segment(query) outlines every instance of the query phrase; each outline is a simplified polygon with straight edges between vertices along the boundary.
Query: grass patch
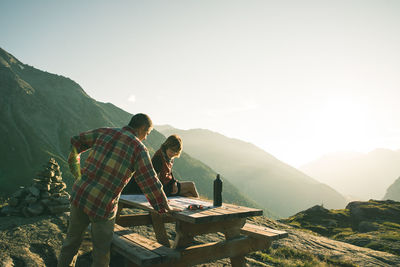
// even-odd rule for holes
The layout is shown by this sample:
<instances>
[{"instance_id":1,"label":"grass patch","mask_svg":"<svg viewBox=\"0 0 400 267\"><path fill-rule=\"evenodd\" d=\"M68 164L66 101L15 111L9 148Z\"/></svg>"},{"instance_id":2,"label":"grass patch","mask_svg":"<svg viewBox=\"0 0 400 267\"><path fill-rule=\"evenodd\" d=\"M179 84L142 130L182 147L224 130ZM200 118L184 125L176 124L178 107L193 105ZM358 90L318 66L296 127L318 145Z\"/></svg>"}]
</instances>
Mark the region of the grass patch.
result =
<instances>
[{"instance_id":1,"label":"grass patch","mask_svg":"<svg viewBox=\"0 0 400 267\"><path fill-rule=\"evenodd\" d=\"M399 230L400 228L400 224L392 222L384 222L381 224L385 227L394 229Z\"/></svg>"},{"instance_id":2,"label":"grass patch","mask_svg":"<svg viewBox=\"0 0 400 267\"><path fill-rule=\"evenodd\" d=\"M308 252L297 250L290 248L286 247L282 247L277 249L270 249L268 253L258 251L250 254L250 257L267 264L270 264L274 266L287 267L314 267L312 266L326 267L334 265L334 266L349 267L356 267L358 266L348 262L322 257L324 258L320 258Z\"/></svg>"},{"instance_id":3,"label":"grass patch","mask_svg":"<svg viewBox=\"0 0 400 267\"><path fill-rule=\"evenodd\" d=\"M400 241L400 232L398 231L387 231L379 236L381 237L379 238L385 239L389 241Z\"/></svg>"}]
</instances>

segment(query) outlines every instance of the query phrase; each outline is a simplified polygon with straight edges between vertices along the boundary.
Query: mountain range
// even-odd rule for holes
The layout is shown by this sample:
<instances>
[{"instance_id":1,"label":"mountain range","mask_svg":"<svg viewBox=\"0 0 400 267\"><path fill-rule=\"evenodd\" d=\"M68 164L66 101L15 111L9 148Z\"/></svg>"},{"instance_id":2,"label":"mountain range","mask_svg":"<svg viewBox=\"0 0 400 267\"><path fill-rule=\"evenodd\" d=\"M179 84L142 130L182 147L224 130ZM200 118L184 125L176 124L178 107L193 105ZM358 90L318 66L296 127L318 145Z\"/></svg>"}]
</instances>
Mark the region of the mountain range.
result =
<instances>
[{"instance_id":1,"label":"mountain range","mask_svg":"<svg viewBox=\"0 0 400 267\"><path fill-rule=\"evenodd\" d=\"M181 130L168 125L155 126L159 131L167 136L171 134L177 134L181 136L183 140L183 148L186 152L205 163L217 172L228 178L237 187L246 195L268 210L281 217L286 217L317 204L322 204L329 208L344 208L346 201L344 197L336 191L325 184L321 183L307 175L277 159L261 149L252 144L237 139L229 138L218 133L203 129Z\"/></svg>"},{"instance_id":2,"label":"mountain range","mask_svg":"<svg viewBox=\"0 0 400 267\"><path fill-rule=\"evenodd\" d=\"M383 199L389 186L400 176L400 150L395 151L387 149L376 149L368 153L361 153L345 152L328 154L320 158L301 167L300 170L324 183L325 183L352 199L356 200Z\"/></svg>"},{"instance_id":3,"label":"mountain range","mask_svg":"<svg viewBox=\"0 0 400 267\"><path fill-rule=\"evenodd\" d=\"M3 139L0 143L0 194L4 197L9 195L19 187L29 185L42 165L52 156L60 165L68 190L72 187L73 179L66 162L70 147L70 137L83 131L100 127L122 127L128 123L132 115L109 103L98 102L86 94L79 84L68 78L40 70L21 62L0 47L0 135ZM211 168L187 154L184 153L174 167L175 176L179 179L183 178L193 180L203 197L212 198L212 187L216 174ZM253 207L259 207L256 203L246 197L227 180L225 186L225 201ZM154 129L145 143L152 155L166 138Z\"/></svg>"}]
</instances>

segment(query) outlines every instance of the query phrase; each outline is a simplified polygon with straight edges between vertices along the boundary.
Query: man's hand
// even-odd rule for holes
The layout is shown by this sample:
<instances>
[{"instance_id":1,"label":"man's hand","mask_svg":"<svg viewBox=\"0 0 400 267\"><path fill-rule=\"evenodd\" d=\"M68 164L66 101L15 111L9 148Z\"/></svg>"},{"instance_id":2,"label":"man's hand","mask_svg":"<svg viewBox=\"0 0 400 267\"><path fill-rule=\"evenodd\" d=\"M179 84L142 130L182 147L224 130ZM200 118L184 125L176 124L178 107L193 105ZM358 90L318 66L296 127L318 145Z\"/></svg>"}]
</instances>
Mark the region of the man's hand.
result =
<instances>
[{"instance_id":1,"label":"man's hand","mask_svg":"<svg viewBox=\"0 0 400 267\"><path fill-rule=\"evenodd\" d=\"M171 207L168 203L166 210L166 211L171 213L175 212L179 212L183 210L182 209Z\"/></svg>"},{"instance_id":2,"label":"man's hand","mask_svg":"<svg viewBox=\"0 0 400 267\"><path fill-rule=\"evenodd\" d=\"M81 177L80 166L80 160L79 155L76 150L77 149L73 148L70 153L68 158L68 162L70 170L73 175L76 179L79 179Z\"/></svg>"}]
</instances>

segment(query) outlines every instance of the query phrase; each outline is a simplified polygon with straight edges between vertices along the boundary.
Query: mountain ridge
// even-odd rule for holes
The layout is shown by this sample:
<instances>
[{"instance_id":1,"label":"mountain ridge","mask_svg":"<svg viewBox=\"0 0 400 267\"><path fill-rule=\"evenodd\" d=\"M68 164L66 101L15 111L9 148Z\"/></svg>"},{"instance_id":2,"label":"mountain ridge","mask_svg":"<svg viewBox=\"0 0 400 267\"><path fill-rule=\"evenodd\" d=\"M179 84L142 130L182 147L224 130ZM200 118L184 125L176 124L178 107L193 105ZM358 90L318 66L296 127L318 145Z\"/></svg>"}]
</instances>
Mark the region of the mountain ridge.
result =
<instances>
[{"instance_id":1,"label":"mountain ridge","mask_svg":"<svg viewBox=\"0 0 400 267\"><path fill-rule=\"evenodd\" d=\"M388 188L400 174L400 151L393 150L382 148L377 148L367 153L346 152L329 154L322 157L300 167L300 170L309 175L314 177L320 181L326 183L345 195L350 195L359 200L378 199L383 199Z\"/></svg>"},{"instance_id":2,"label":"mountain ridge","mask_svg":"<svg viewBox=\"0 0 400 267\"><path fill-rule=\"evenodd\" d=\"M269 210L282 217L289 216L303 209L313 205L323 203L332 207L343 208L346 203L345 198L328 186L321 183L274 157L253 144L236 139L227 137L221 134L205 129L198 129L182 130L174 128L169 128L164 125L160 127L156 125L155 128L158 129L167 136L176 133L182 137L184 150L197 158L218 172L229 178L229 180L254 200Z\"/></svg>"}]
</instances>

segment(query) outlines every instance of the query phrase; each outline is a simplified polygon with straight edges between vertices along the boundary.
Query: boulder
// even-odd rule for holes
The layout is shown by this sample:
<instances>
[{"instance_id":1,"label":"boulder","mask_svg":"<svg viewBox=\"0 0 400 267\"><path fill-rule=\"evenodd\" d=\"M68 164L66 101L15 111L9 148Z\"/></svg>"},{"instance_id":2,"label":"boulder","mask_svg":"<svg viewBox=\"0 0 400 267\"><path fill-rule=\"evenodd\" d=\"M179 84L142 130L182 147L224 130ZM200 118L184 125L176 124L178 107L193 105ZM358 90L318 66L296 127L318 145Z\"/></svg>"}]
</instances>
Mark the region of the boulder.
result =
<instances>
[{"instance_id":1,"label":"boulder","mask_svg":"<svg viewBox=\"0 0 400 267\"><path fill-rule=\"evenodd\" d=\"M372 222L365 221L361 221L358 225L358 231L362 233L364 233L378 230L379 228L380 227Z\"/></svg>"},{"instance_id":2,"label":"boulder","mask_svg":"<svg viewBox=\"0 0 400 267\"><path fill-rule=\"evenodd\" d=\"M33 196L38 197L39 197L40 193L40 190L34 186L30 186L28 189L28 190Z\"/></svg>"},{"instance_id":3,"label":"boulder","mask_svg":"<svg viewBox=\"0 0 400 267\"><path fill-rule=\"evenodd\" d=\"M44 210L44 208L42 204L38 202L36 203L30 204L27 209L31 214L36 216L41 214Z\"/></svg>"},{"instance_id":4,"label":"boulder","mask_svg":"<svg viewBox=\"0 0 400 267\"><path fill-rule=\"evenodd\" d=\"M8 202L9 206L14 207L16 207L19 203L20 202L18 198L14 197L11 197Z\"/></svg>"}]
</instances>

